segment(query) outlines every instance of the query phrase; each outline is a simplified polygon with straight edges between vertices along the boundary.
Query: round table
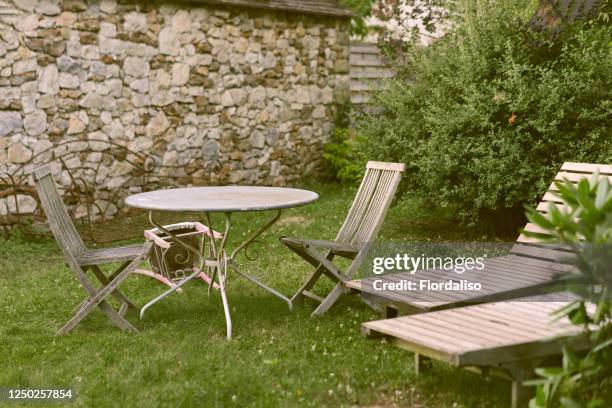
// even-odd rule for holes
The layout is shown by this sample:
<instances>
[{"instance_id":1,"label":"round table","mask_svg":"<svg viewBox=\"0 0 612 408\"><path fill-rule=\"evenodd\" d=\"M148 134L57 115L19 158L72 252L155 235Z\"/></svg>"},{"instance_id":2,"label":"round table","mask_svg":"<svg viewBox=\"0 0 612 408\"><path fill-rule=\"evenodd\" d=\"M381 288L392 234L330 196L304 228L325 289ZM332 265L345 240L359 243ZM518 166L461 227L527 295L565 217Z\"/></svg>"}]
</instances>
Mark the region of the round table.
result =
<instances>
[{"instance_id":1,"label":"round table","mask_svg":"<svg viewBox=\"0 0 612 408\"><path fill-rule=\"evenodd\" d=\"M193 274L187 276L175 285L145 305L141 310L141 319L148 308L178 289L189 281L199 276L206 266L212 273L209 288L209 293L217 279L225 314L228 340L232 334L232 324L225 289L227 270L231 269L238 275L252 282L288 303L290 310L292 306L290 299L274 289L266 285L257 278L239 270L235 262L236 257L242 250L245 254L248 248L260 235L271 227L280 217L283 209L304 205L318 200L318 194L312 191L290 188L250 186L220 186L216 187L191 187L160 190L135 194L126 198L125 203L129 206L149 211L150 223L170 236L176 242L197 255L199 260ZM213 256L208 258L196 248L188 244L173 234L156 221L153 214L157 212L191 212L205 214L202 222L212 231L211 213L220 212L224 214L225 229L219 243L211 238L211 247ZM231 217L234 212L266 211L275 209L275 214L228 254L226 250L226 243L231 230Z\"/></svg>"}]
</instances>

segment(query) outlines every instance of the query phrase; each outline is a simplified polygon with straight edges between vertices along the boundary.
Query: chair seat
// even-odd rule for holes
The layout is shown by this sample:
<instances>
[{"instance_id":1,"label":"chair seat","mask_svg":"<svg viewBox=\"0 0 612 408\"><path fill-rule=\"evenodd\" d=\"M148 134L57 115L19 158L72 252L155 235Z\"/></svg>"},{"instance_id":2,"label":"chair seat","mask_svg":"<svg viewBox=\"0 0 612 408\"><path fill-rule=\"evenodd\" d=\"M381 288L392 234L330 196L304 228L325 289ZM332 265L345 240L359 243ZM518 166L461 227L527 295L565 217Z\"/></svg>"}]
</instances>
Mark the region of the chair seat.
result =
<instances>
[{"instance_id":1,"label":"chair seat","mask_svg":"<svg viewBox=\"0 0 612 408\"><path fill-rule=\"evenodd\" d=\"M304 239L291 237L281 237L280 240L286 245L290 247L300 247L311 246L317 248L327 249L338 255L353 259L360 250L360 246L333 241Z\"/></svg>"},{"instance_id":2,"label":"chair seat","mask_svg":"<svg viewBox=\"0 0 612 408\"><path fill-rule=\"evenodd\" d=\"M113 262L133 260L143 253L145 249L142 244L110 248L94 249L93 250L89 249L77 257L77 262L81 265L95 265Z\"/></svg>"}]
</instances>

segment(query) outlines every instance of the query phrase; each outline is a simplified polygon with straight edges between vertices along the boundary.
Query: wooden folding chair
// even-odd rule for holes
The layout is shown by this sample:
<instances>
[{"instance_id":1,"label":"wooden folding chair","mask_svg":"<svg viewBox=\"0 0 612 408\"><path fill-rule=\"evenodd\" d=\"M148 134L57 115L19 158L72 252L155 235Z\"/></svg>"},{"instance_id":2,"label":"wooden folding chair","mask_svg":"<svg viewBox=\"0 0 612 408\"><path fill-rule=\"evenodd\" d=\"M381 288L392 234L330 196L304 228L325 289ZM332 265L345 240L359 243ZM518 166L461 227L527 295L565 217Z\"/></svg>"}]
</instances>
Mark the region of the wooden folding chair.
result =
<instances>
[{"instance_id":1,"label":"wooden folding chair","mask_svg":"<svg viewBox=\"0 0 612 408\"><path fill-rule=\"evenodd\" d=\"M70 218L58 191L49 166L45 165L35 170L33 176L42 207L47 217L49 225L68 265L87 293L87 298L77 306L75 315L58 331L57 335L68 333L92 311L97 306L108 316L115 325L124 330L137 331L124 317L128 307L137 308L124 294L119 291L118 287L137 267L144 259L151 247L152 243L148 242L143 245L137 245L91 250L86 248L73 223ZM123 262L118 270L108 277L101 271L99 265L113 262ZM103 286L96 288L85 274L90 269ZM106 299L109 295L113 296L120 304L119 310L115 311Z\"/></svg>"},{"instance_id":2,"label":"wooden folding chair","mask_svg":"<svg viewBox=\"0 0 612 408\"><path fill-rule=\"evenodd\" d=\"M293 297L291 302L297 302L307 297L320 303L312 315L320 315L325 313L336 301L344 291L343 283L351 278L365 259L370 245L375 238L384 220L387 211L393 198L405 167L404 163L390 163L370 161L367 165L365 174L348 214L334 241L312 240L285 237L281 237L282 242L301 257L315 267L315 270ZM319 278L324 275L338 283L325 298L314 294L311 290ZM344 274L331 262L336 255L353 261Z\"/></svg>"}]
</instances>

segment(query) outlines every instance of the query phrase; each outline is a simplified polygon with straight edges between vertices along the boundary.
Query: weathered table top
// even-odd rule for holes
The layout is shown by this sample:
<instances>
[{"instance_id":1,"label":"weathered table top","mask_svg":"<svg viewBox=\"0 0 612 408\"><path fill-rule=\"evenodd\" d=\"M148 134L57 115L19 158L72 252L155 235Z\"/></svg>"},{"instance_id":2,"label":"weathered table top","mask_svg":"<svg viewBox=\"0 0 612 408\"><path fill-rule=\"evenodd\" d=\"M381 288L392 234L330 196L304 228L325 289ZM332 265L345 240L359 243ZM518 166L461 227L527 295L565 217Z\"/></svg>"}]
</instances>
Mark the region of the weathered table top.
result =
<instances>
[{"instance_id":1,"label":"weathered table top","mask_svg":"<svg viewBox=\"0 0 612 408\"><path fill-rule=\"evenodd\" d=\"M258 211L295 207L310 203L318 199L318 194L311 191L291 188L248 186L221 186L217 187L193 187L159 190L132 195L126 198L125 202L128 206L148 210L164 211L225 212Z\"/></svg>"}]
</instances>

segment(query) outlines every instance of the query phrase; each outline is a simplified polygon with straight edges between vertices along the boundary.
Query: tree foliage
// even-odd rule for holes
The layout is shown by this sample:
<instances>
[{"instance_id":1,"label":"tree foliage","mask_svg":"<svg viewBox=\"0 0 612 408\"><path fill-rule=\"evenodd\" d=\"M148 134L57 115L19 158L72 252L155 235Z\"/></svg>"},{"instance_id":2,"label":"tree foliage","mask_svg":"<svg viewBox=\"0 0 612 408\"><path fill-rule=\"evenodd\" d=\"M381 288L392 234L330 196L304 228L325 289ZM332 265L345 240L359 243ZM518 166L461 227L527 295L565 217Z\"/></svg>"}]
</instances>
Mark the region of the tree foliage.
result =
<instances>
[{"instance_id":1,"label":"tree foliage","mask_svg":"<svg viewBox=\"0 0 612 408\"><path fill-rule=\"evenodd\" d=\"M399 74L387 83L374 102L384 109L384 114L368 115L358 124L365 141L360 146L365 158L407 162L405 182L412 193L424 197L436 197L431 203L456 209L456 217L467 222L477 221L482 215L504 213L513 209L518 214L523 203L536 203L548 186L553 175L564 161L612 162L612 137L610 127L612 120L612 27L595 18L566 24L560 34L553 37L546 32L534 30L529 23L538 4L532 1L479 0L459 2L452 18L452 29L443 38L426 48L411 47L402 65L395 66Z\"/></svg>"}]
</instances>

